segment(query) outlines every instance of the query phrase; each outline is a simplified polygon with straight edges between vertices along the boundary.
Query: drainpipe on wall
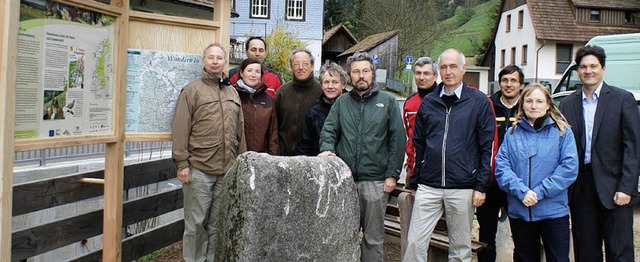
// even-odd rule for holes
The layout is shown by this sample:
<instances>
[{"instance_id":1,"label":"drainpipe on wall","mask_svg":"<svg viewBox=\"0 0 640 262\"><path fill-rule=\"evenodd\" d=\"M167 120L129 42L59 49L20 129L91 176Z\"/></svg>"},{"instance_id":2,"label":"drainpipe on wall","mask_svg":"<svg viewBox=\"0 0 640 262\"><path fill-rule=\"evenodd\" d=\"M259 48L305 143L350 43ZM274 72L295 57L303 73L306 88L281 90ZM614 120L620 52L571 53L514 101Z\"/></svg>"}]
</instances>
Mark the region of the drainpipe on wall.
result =
<instances>
[{"instance_id":1,"label":"drainpipe on wall","mask_svg":"<svg viewBox=\"0 0 640 262\"><path fill-rule=\"evenodd\" d=\"M544 41L542 41L542 45L536 50L536 55L535 76L534 80L537 84L538 80L538 76L539 58L539 52L545 45Z\"/></svg>"}]
</instances>

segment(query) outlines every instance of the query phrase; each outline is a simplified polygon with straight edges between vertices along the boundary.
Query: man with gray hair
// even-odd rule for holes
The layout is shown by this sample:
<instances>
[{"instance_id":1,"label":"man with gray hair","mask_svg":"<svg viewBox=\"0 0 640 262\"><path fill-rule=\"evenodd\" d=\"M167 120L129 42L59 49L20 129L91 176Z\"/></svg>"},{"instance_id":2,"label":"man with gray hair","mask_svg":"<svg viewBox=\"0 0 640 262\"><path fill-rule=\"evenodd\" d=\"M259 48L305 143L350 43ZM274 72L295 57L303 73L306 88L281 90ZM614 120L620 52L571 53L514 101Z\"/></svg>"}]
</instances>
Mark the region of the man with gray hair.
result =
<instances>
[{"instance_id":1,"label":"man with gray hair","mask_svg":"<svg viewBox=\"0 0 640 262\"><path fill-rule=\"evenodd\" d=\"M308 49L302 48L298 48L293 50L290 56L290 64L293 75L293 80L280 87L276 93L275 102L275 107L278 124L278 136L280 155L289 156L293 156L299 154L298 146L300 142L303 121L309 109L315 104L322 93L322 90L319 82L315 80L313 73L314 63L314 57Z\"/></svg>"},{"instance_id":2,"label":"man with gray hair","mask_svg":"<svg viewBox=\"0 0 640 262\"><path fill-rule=\"evenodd\" d=\"M238 155L246 151L246 145L244 131L244 120L241 107L241 101L235 88L231 86L223 70L226 64L226 53L219 44L212 44L204 49L202 63L204 70L199 78L190 83L182 89L176 103L172 132L172 157L177 169L177 178L182 184L184 207L184 217L183 256L185 261L215 261L214 253L216 240L218 219L220 215L221 199L223 193L222 179Z\"/></svg>"},{"instance_id":3,"label":"man with gray hair","mask_svg":"<svg viewBox=\"0 0 640 262\"><path fill-rule=\"evenodd\" d=\"M356 184L360 206L360 224L363 234L363 239L361 245L361 261L383 261L384 223L384 219L389 193L394 190L401 170L404 157L405 136L398 104L395 98L388 93L379 90L378 85L374 81L374 73L373 60L367 53L359 52L347 59L347 68L353 88L349 93L339 97L331 109L323 127L320 137L320 156L338 156L349 166Z\"/></svg>"},{"instance_id":4,"label":"man with gray hair","mask_svg":"<svg viewBox=\"0 0 640 262\"><path fill-rule=\"evenodd\" d=\"M336 63L327 61L320 69L320 81L323 93L319 99L318 103L312 107L308 112L303 123L302 136L299 146L300 155L316 156L320 153L319 146L320 133L323 127L327 116L332 106L338 97L344 92L348 82L348 76L345 70Z\"/></svg>"},{"instance_id":5,"label":"man with gray hair","mask_svg":"<svg viewBox=\"0 0 640 262\"><path fill-rule=\"evenodd\" d=\"M419 57L414 64L414 80L417 86L418 92L409 97L405 102L403 110L403 117L406 134L408 138L405 151L407 158L405 166L407 173L406 181L408 181L412 175L415 161L415 150L413 144L413 138L415 117L423 98L434 90L437 85L436 81L438 74L436 62L429 57ZM405 188L411 189L409 183L406 183Z\"/></svg>"},{"instance_id":6,"label":"man with gray hair","mask_svg":"<svg viewBox=\"0 0 640 262\"><path fill-rule=\"evenodd\" d=\"M489 100L485 94L475 89L470 88L463 81L463 76L466 71L465 57L459 50L447 49L438 58L439 71L443 82L430 94L425 97L417 113L413 138L415 149L415 162L414 173L409 182L416 191L415 200L411 218L404 261L426 261L430 238L438 220L444 212L446 218L450 243L448 261L471 261L471 230L474 212L474 208L483 205L485 198L485 192L489 185L495 128L494 114Z\"/></svg>"}]
</instances>

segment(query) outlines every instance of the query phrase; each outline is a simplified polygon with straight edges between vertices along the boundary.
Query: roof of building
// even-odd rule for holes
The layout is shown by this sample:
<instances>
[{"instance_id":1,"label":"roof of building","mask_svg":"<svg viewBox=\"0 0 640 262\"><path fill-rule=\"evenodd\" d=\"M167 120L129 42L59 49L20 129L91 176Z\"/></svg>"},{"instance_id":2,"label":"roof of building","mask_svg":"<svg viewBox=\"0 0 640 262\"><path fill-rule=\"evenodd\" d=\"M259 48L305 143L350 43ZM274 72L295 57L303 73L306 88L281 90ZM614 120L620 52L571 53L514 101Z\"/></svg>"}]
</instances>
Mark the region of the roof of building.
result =
<instances>
[{"instance_id":1,"label":"roof of building","mask_svg":"<svg viewBox=\"0 0 640 262\"><path fill-rule=\"evenodd\" d=\"M349 38L354 44L358 42L356 38L353 35L348 29L348 28L343 25L343 23L339 23L339 24L330 29L324 34L322 42L323 45L332 37L338 32L341 31L345 32L346 34Z\"/></svg>"},{"instance_id":2,"label":"roof of building","mask_svg":"<svg viewBox=\"0 0 640 262\"><path fill-rule=\"evenodd\" d=\"M367 37L339 55L338 57L351 54L358 52L367 51L375 47L391 38L395 36L399 33L399 30L390 31L371 35Z\"/></svg>"},{"instance_id":3,"label":"roof of building","mask_svg":"<svg viewBox=\"0 0 640 262\"><path fill-rule=\"evenodd\" d=\"M596 8L615 9L636 10L640 10L640 3L636 0L572 0L574 6L583 8L587 8L591 7Z\"/></svg>"},{"instance_id":4,"label":"roof of building","mask_svg":"<svg viewBox=\"0 0 640 262\"><path fill-rule=\"evenodd\" d=\"M640 31L638 27L627 26L603 25L589 25L576 23L571 5L571 1L590 2L595 2L597 1L583 0L530 0L526 2L533 22L533 26L538 40L545 41L568 42L586 42L595 36L602 35L628 33L634 33ZM612 0L599 1L602 2L619 2ZM635 4L640 7L640 2Z\"/></svg>"}]
</instances>

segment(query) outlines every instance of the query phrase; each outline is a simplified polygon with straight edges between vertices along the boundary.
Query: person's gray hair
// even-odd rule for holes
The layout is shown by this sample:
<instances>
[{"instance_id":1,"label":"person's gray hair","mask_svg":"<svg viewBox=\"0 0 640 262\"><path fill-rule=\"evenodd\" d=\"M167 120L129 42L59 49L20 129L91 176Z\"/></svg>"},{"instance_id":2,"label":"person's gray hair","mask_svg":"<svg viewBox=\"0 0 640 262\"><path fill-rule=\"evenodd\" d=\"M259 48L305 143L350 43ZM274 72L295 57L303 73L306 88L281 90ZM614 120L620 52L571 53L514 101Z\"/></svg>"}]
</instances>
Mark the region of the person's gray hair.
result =
<instances>
[{"instance_id":1,"label":"person's gray hair","mask_svg":"<svg viewBox=\"0 0 640 262\"><path fill-rule=\"evenodd\" d=\"M226 60L227 54L225 50L222 46L221 44L217 43L211 43L213 44L209 44L205 49L204 47L203 54L203 60L205 59L206 53L209 49L213 47L217 47L221 49Z\"/></svg>"},{"instance_id":2,"label":"person's gray hair","mask_svg":"<svg viewBox=\"0 0 640 262\"><path fill-rule=\"evenodd\" d=\"M450 48L445 50L439 55L437 64L439 65L440 64L440 60L442 56L446 53L451 52L455 52L459 54L460 64L461 66L466 65L466 59L464 55L461 51L458 50L453 48Z\"/></svg>"},{"instance_id":3,"label":"person's gray hair","mask_svg":"<svg viewBox=\"0 0 640 262\"><path fill-rule=\"evenodd\" d=\"M357 52L350 56L347 60L347 73L349 73L350 75L352 62L367 61L370 63L371 70L373 75L373 79L375 80L375 70L373 60L371 56L367 53L365 52Z\"/></svg>"},{"instance_id":4,"label":"person's gray hair","mask_svg":"<svg viewBox=\"0 0 640 262\"><path fill-rule=\"evenodd\" d=\"M324 75L327 71L331 76L339 76L340 79L344 85L347 85L349 81L349 77L346 71L339 65L334 62L330 62L328 59L327 62L321 66L319 76L320 83L322 83L324 76Z\"/></svg>"},{"instance_id":5,"label":"person's gray hair","mask_svg":"<svg viewBox=\"0 0 640 262\"><path fill-rule=\"evenodd\" d=\"M432 70L435 77L439 76L438 75L438 67L434 60L432 58L428 57L421 57L417 59L414 65L414 73L417 66L432 65Z\"/></svg>"},{"instance_id":6,"label":"person's gray hair","mask_svg":"<svg viewBox=\"0 0 640 262\"><path fill-rule=\"evenodd\" d=\"M314 65L314 57L311 52L311 51L306 48L302 47L298 47L300 48L296 48L290 53L289 60L291 66L293 56L298 53L300 52L304 52L308 54L310 58L310 61L311 65Z\"/></svg>"}]
</instances>

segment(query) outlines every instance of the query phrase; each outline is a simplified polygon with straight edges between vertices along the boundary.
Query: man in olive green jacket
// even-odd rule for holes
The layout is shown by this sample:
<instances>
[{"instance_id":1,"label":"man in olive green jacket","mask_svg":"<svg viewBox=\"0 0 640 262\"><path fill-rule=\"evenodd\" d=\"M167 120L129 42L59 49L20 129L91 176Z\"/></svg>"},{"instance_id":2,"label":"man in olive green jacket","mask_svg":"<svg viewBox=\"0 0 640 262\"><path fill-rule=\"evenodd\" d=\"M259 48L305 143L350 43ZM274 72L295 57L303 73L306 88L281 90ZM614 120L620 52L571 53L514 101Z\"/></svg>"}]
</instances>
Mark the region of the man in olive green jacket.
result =
<instances>
[{"instance_id":1,"label":"man in olive green jacket","mask_svg":"<svg viewBox=\"0 0 640 262\"><path fill-rule=\"evenodd\" d=\"M350 76L353 89L347 94L340 96L331 109L327 118L320 136L320 156L338 156L350 167L358 190L360 209L360 223L363 233L363 240L361 246L361 261L383 261L384 219L389 193L394 190L403 164L406 139L402 122L400 108L395 98L388 93L379 91L377 84L373 81L374 77L373 59L366 53L357 53L347 59L347 70Z\"/></svg>"},{"instance_id":2,"label":"man in olive green jacket","mask_svg":"<svg viewBox=\"0 0 640 262\"><path fill-rule=\"evenodd\" d=\"M243 118L240 100L235 88L229 85L228 80L222 72L226 63L226 54L220 45L212 44L205 48L202 63L205 69L200 78L192 82L183 88L177 101L172 132L173 148L172 156L177 168L177 177L183 184L184 213L185 229L183 239L183 255L185 261L214 261L217 219L220 215L220 197L222 193L222 178L237 156L246 150Z\"/></svg>"}]
</instances>

